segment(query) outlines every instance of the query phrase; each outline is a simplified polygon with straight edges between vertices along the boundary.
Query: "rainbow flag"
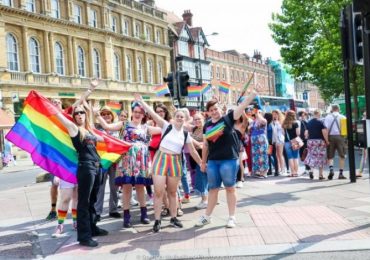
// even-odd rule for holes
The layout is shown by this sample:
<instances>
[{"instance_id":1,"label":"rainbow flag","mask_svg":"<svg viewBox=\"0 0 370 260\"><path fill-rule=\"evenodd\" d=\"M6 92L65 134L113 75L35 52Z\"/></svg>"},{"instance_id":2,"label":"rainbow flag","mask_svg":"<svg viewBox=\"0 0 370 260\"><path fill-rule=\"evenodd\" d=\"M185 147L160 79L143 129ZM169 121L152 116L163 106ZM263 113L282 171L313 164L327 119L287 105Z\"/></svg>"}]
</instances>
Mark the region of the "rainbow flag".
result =
<instances>
[{"instance_id":1,"label":"rainbow flag","mask_svg":"<svg viewBox=\"0 0 370 260\"><path fill-rule=\"evenodd\" d=\"M238 99L237 104L241 103L242 102L241 99L245 94L245 93L247 90L253 79L255 74L255 70L254 70L252 75L249 79L247 83L243 86L243 89L241 93L240 92L240 97Z\"/></svg>"},{"instance_id":2,"label":"rainbow flag","mask_svg":"<svg viewBox=\"0 0 370 260\"><path fill-rule=\"evenodd\" d=\"M203 89L202 86L189 86L188 89L188 97L198 97L200 96Z\"/></svg>"},{"instance_id":3,"label":"rainbow flag","mask_svg":"<svg viewBox=\"0 0 370 260\"><path fill-rule=\"evenodd\" d=\"M77 177L78 157L66 128L62 124L56 116L57 110L50 101L32 89L25 101L23 111L19 119L6 136L7 139L22 149L30 153L35 164L66 181L72 183L77 183ZM97 146L97 150L101 158L101 163L104 169L108 169L112 163L116 162L123 153L127 152L131 144L121 141L96 130L96 134L100 135L104 138L104 142L98 142ZM67 118L72 119L68 114L64 114Z\"/></svg>"},{"instance_id":4,"label":"rainbow flag","mask_svg":"<svg viewBox=\"0 0 370 260\"><path fill-rule=\"evenodd\" d=\"M106 105L114 112L117 114L119 114L122 108L122 105L117 101L108 101Z\"/></svg>"},{"instance_id":5,"label":"rainbow flag","mask_svg":"<svg viewBox=\"0 0 370 260\"><path fill-rule=\"evenodd\" d=\"M211 89L211 84L205 83L202 85L202 92L203 94L207 92Z\"/></svg>"},{"instance_id":6,"label":"rainbow flag","mask_svg":"<svg viewBox=\"0 0 370 260\"><path fill-rule=\"evenodd\" d=\"M231 85L225 82L221 81L219 85L219 91L224 93L227 94L228 94L230 89Z\"/></svg>"},{"instance_id":7,"label":"rainbow flag","mask_svg":"<svg viewBox=\"0 0 370 260\"><path fill-rule=\"evenodd\" d=\"M157 97L162 96L164 96L166 94L170 94L170 91L169 91L167 83L165 83L165 84L157 86L155 86L154 90L156 94Z\"/></svg>"}]
</instances>

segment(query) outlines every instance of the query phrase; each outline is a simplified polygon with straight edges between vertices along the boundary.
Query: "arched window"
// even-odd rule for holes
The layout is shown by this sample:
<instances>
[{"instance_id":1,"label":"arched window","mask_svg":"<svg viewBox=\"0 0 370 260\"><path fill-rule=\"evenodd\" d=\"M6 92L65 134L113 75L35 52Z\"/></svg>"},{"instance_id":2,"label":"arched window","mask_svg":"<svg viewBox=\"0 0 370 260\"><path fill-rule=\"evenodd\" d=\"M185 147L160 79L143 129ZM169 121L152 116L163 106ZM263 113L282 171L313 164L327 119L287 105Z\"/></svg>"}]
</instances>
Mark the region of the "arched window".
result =
<instances>
[{"instance_id":1,"label":"arched window","mask_svg":"<svg viewBox=\"0 0 370 260\"><path fill-rule=\"evenodd\" d=\"M78 52L77 54L78 58L78 75L85 77L85 54L83 49L79 46L78 45L77 53Z\"/></svg>"},{"instance_id":2,"label":"arched window","mask_svg":"<svg viewBox=\"0 0 370 260\"><path fill-rule=\"evenodd\" d=\"M114 59L113 63L115 64L113 64L114 70L114 79L116 80L120 80L120 59L118 55L119 54L114 53Z\"/></svg>"},{"instance_id":3,"label":"arched window","mask_svg":"<svg viewBox=\"0 0 370 260\"><path fill-rule=\"evenodd\" d=\"M51 0L51 13L52 17L56 18L60 18L60 7L59 0Z\"/></svg>"},{"instance_id":4,"label":"arched window","mask_svg":"<svg viewBox=\"0 0 370 260\"><path fill-rule=\"evenodd\" d=\"M152 60L149 59L147 64L148 68L147 67L148 75L148 83L153 83L153 64Z\"/></svg>"},{"instance_id":5,"label":"arched window","mask_svg":"<svg viewBox=\"0 0 370 260\"><path fill-rule=\"evenodd\" d=\"M56 72L61 75L65 75L64 62L64 55L62 45L58 42L56 42L55 45L54 49L55 55L55 60Z\"/></svg>"},{"instance_id":6,"label":"arched window","mask_svg":"<svg viewBox=\"0 0 370 260\"><path fill-rule=\"evenodd\" d=\"M137 81L141 83L143 82L143 66L141 58L138 58L137 61Z\"/></svg>"},{"instance_id":7,"label":"arched window","mask_svg":"<svg viewBox=\"0 0 370 260\"><path fill-rule=\"evenodd\" d=\"M40 51L39 44L36 39L32 38L30 38L29 43L29 49L30 61L30 65L31 71L35 73L39 73L41 72L40 65Z\"/></svg>"},{"instance_id":8,"label":"arched window","mask_svg":"<svg viewBox=\"0 0 370 260\"><path fill-rule=\"evenodd\" d=\"M101 76L101 63L100 56L99 52L95 49L93 49L93 77L98 78L102 77Z\"/></svg>"},{"instance_id":9,"label":"arched window","mask_svg":"<svg viewBox=\"0 0 370 260\"><path fill-rule=\"evenodd\" d=\"M158 82L156 83L161 83L163 79L163 65L160 61L158 64Z\"/></svg>"},{"instance_id":10,"label":"arched window","mask_svg":"<svg viewBox=\"0 0 370 260\"><path fill-rule=\"evenodd\" d=\"M8 34L6 40L7 46L7 68L12 71L19 71L18 49L18 44L16 39L13 34Z\"/></svg>"},{"instance_id":11,"label":"arched window","mask_svg":"<svg viewBox=\"0 0 370 260\"><path fill-rule=\"evenodd\" d=\"M130 56L127 55L126 58L126 80L129 82L133 81L132 80L132 64Z\"/></svg>"}]
</instances>

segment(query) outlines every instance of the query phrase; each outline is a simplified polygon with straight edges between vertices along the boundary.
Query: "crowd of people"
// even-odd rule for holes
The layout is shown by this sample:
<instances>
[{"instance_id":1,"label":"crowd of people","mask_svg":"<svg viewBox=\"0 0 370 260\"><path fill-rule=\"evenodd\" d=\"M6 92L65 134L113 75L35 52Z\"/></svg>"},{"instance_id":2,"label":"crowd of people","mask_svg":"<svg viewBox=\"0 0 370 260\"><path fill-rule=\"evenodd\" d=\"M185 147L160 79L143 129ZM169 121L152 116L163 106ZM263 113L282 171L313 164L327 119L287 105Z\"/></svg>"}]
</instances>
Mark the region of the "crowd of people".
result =
<instances>
[{"instance_id":1,"label":"crowd of people","mask_svg":"<svg viewBox=\"0 0 370 260\"><path fill-rule=\"evenodd\" d=\"M183 227L180 217L182 204L190 202L190 196L192 189L199 194L200 200L195 209L206 210L194 226L202 226L211 223L213 210L217 206L219 189L224 188L226 193L228 212L227 228L234 228L237 222L235 216L237 197L236 188L241 188L246 178L251 177L263 179L272 176L296 177L307 174L310 179L314 179L314 168L319 170L319 180L324 180L323 169L329 167L328 180L334 178L333 159L336 150L340 158L338 179L346 179L343 173L345 153L345 139L341 130L343 115L340 115L338 106L332 106L332 112L322 119L320 110L315 110L310 119L305 111L297 114L290 110L284 113L278 110L266 114L251 104L257 92L250 92L232 109L225 112L217 99L213 99L207 103L205 112L200 111L190 114L187 108L177 109L157 103L153 108L147 104L139 94L135 94L131 109L132 115L129 121L126 110L117 115L108 107L91 107L85 100L98 84L93 81L90 88L69 111L74 121L67 119L62 112L58 99L52 102L59 107L57 117L67 129L78 155L79 164L77 173L78 185L72 185L56 178L52 180L51 192L52 208L47 219L59 218L54 237L63 233L63 223L72 200L73 227L77 230L77 239L82 246L96 247L99 243L91 237L108 235L107 231L96 226L102 213L106 182L109 178L109 218L123 218L123 228L131 228L133 223L129 208L133 205L133 189L140 208L140 223L147 225L154 221L152 229L155 233L161 230L163 216L170 216L170 225L179 228ZM94 134L94 127L133 145L122 157L105 172L101 172L100 158L96 151L96 143L100 137ZM147 204L154 206L154 220L148 217ZM300 160L305 166L305 172L299 172ZM123 210L123 216L118 212L121 206ZM118 205L121 193L122 206ZM93 118L95 122L89 122Z\"/></svg>"}]
</instances>

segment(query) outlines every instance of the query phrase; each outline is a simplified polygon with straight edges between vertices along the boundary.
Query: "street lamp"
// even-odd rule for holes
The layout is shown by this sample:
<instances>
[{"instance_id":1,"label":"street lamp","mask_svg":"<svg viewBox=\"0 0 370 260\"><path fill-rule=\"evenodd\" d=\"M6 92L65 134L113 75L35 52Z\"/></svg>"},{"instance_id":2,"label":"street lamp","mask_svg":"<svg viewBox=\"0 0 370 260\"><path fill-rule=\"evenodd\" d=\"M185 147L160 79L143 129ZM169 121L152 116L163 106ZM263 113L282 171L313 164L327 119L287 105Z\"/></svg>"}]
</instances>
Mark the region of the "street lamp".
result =
<instances>
[{"instance_id":1,"label":"street lamp","mask_svg":"<svg viewBox=\"0 0 370 260\"><path fill-rule=\"evenodd\" d=\"M198 52L199 76L199 83L198 81L199 86L201 86L203 85L202 72L201 60L200 45L200 35L198 35L198 43L197 41ZM201 93L201 111L205 110L204 109L204 104L203 93ZM205 37L210 36L215 36L219 34L217 32L213 32L213 33L206 35L205 36Z\"/></svg>"}]
</instances>

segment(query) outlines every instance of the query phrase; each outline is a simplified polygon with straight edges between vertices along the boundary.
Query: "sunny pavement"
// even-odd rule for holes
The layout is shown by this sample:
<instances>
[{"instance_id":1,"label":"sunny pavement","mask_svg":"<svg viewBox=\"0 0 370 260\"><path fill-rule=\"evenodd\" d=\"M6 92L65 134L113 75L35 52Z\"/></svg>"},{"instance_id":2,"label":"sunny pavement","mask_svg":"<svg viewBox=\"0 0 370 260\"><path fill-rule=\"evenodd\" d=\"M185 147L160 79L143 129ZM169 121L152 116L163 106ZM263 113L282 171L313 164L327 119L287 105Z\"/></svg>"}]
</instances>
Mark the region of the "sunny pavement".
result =
<instances>
[{"instance_id":1,"label":"sunny pavement","mask_svg":"<svg viewBox=\"0 0 370 260\"><path fill-rule=\"evenodd\" d=\"M51 238L57 221L49 222L43 221L49 210L49 183L34 184L29 186L0 192L0 256L11 258L15 257L32 258L44 257L60 259L87 258L92 259L104 257L122 259L145 259L158 256L165 258L185 258L280 254L307 252L319 252L370 249L370 189L368 175L352 184L347 180L336 180L328 181L310 180L305 176L297 178L273 177L263 180L247 178L242 189L238 189L237 228L227 229L225 225L228 218L225 191L220 191L219 203L214 211L212 224L199 228L194 227L195 222L204 211L194 209L200 198L193 195L191 203L184 205L184 215L180 218L184 225L184 229L176 229L169 226L169 217L162 219L163 228L160 233L155 234L151 233L152 223L148 225L138 224L140 219L138 207L133 207L132 218L134 228L122 229L122 220L108 218L106 211L99 226L111 232L107 237L98 237L99 247L91 249L79 246L76 240L76 234L72 228L69 214L65 228L66 233L61 238ZM153 209L149 207L150 218L153 219ZM107 204L108 193L105 198Z\"/></svg>"}]
</instances>

